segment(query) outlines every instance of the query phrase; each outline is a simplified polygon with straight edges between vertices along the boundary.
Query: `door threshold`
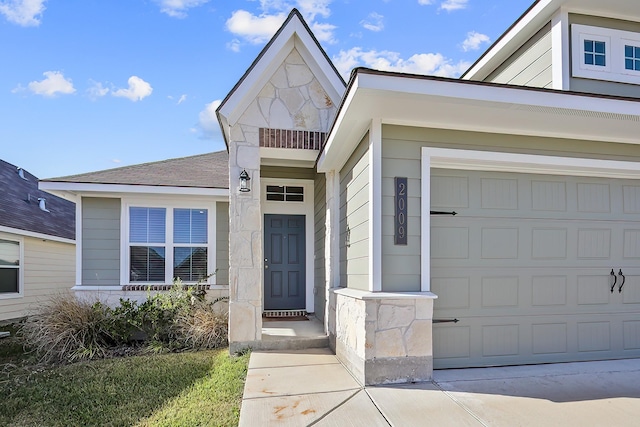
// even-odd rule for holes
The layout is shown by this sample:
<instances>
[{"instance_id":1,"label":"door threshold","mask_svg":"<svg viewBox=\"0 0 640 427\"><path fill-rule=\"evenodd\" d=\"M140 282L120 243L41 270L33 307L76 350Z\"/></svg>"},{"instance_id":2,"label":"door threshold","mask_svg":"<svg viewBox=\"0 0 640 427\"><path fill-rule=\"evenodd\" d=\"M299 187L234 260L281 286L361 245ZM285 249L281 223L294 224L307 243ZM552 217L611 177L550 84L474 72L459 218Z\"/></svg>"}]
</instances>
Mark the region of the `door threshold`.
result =
<instances>
[{"instance_id":1,"label":"door threshold","mask_svg":"<svg viewBox=\"0 0 640 427\"><path fill-rule=\"evenodd\" d=\"M262 316L267 318L272 317L302 317L308 314L306 310L264 310Z\"/></svg>"}]
</instances>

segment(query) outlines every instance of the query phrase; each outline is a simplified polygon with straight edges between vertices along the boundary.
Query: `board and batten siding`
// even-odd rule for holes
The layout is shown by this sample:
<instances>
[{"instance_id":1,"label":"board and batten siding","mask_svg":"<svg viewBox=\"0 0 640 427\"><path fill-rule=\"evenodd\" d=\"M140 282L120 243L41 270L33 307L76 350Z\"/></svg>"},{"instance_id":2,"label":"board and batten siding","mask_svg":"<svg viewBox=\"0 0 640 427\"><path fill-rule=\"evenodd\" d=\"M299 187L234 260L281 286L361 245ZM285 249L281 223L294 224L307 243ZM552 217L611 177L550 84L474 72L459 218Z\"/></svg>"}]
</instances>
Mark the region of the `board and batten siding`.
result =
<instances>
[{"instance_id":1,"label":"board and batten siding","mask_svg":"<svg viewBox=\"0 0 640 427\"><path fill-rule=\"evenodd\" d=\"M120 242L121 200L116 198L104 198L82 197L82 285L101 286L120 286Z\"/></svg>"},{"instance_id":2,"label":"board and batten siding","mask_svg":"<svg viewBox=\"0 0 640 427\"><path fill-rule=\"evenodd\" d=\"M548 88L552 87L552 52L551 25L548 23L524 44L485 79L485 81L496 83L509 84L534 87Z\"/></svg>"},{"instance_id":3,"label":"board and batten siding","mask_svg":"<svg viewBox=\"0 0 640 427\"><path fill-rule=\"evenodd\" d=\"M216 202L216 266L217 270L215 279L217 285L228 285L229 281L229 202Z\"/></svg>"},{"instance_id":4,"label":"board and batten siding","mask_svg":"<svg viewBox=\"0 0 640 427\"><path fill-rule=\"evenodd\" d=\"M640 98L640 85L629 84L591 79L570 77L570 91L583 92L609 95ZM640 23L615 19L577 14L569 14L569 21L570 25L577 24L611 29L631 32L640 33Z\"/></svg>"},{"instance_id":5,"label":"board and batten siding","mask_svg":"<svg viewBox=\"0 0 640 427\"><path fill-rule=\"evenodd\" d=\"M75 284L75 244L48 241L24 236L24 258L23 267L24 281L22 285L24 290L23 297L19 298L0 299L0 321L20 318L33 313L41 302L45 301L51 295L68 292Z\"/></svg>"},{"instance_id":6,"label":"board and batten siding","mask_svg":"<svg viewBox=\"0 0 640 427\"><path fill-rule=\"evenodd\" d=\"M640 151L637 146L630 144L600 143L593 141L567 140L556 138L539 138L535 137L408 127L393 125L384 125L382 132L382 229L383 233L382 246L382 291L420 291L420 223L421 147L428 147L448 148L489 151L614 160L640 161ZM394 200L395 190L393 177L408 177L408 244L404 246L394 245ZM455 210L455 206L437 206L443 210Z\"/></svg>"},{"instance_id":7,"label":"board and batten siding","mask_svg":"<svg viewBox=\"0 0 640 427\"><path fill-rule=\"evenodd\" d=\"M314 185L314 282L314 309L316 317L322 321L324 320L326 299L325 298L326 275L325 268L325 244L326 228L325 224L326 218L326 178L324 174L316 174Z\"/></svg>"},{"instance_id":8,"label":"board and batten siding","mask_svg":"<svg viewBox=\"0 0 640 427\"><path fill-rule=\"evenodd\" d=\"M362 290L369 290L369 174L369 156L368 135L367 133L340 172L340 286Z\"/></svg>"}]
</instances>

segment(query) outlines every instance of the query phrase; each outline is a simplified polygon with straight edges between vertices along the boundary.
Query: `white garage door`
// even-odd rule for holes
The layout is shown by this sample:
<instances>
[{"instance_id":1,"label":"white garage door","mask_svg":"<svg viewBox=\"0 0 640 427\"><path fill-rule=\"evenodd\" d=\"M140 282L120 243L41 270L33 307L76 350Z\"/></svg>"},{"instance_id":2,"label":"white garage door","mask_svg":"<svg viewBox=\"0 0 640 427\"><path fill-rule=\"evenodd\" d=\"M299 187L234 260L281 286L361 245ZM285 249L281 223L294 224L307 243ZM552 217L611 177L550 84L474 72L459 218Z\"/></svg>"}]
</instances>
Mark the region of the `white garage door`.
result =
<instances>
[{"instance_id":1,"label":"white garage door","mask_svg":"<svg viewBox=\"0 0 640 427\"><path fill-rule=\"evenodd\" d=\"M432 210L457 210L458 216L431 216L431 290L439 297L435 303L433 328L434 368L484 366L640 357L640 181L444 170L432 169ZM458 318L458 323L446 322Z\"/></svg>"}]
</instances>

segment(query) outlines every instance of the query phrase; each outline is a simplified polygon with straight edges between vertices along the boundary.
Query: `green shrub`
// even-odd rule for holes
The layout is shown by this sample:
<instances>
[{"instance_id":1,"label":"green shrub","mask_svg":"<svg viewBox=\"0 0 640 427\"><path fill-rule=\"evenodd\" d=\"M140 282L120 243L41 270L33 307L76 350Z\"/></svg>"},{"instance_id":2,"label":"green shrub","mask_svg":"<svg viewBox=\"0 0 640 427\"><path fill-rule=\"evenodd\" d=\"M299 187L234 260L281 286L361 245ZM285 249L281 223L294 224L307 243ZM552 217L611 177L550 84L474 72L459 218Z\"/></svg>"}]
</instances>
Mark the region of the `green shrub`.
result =
<instances>
[{"instance_id":1,"label":"green shrub","mask_svg":"<svg viewBox=\"0 0 640 427\"><path fill-rule=\"evenodd\" d=\"M71 361L104 357L110 354L122 354L123 345L131 347L143 343L154 352L185 349L216 348L227 344L227 315L213 310L214 303L227 298L220 298L211 303L205 301L204 292L192 286L187 286L177 279L169 291L150 294L143 303L121 298L118 307L111 308L100 302L89 303L69 294L55 296L41 306L37 313L26 320L23 329L26 345L34 349L44 361Z\"/></svg>"},{"instance_id":2,"label":"green shrub","mask_svg":"<svg viewBox=\"0 0 640 427\"><path fill-rule=\"evenodd\" d=\"M71 294L56 294L41 304L37 314L27 318L22 327L22 332L26 346L35 350L40 356L43 361L71 361L103 357L114 339L109 335L108 318L108 309L100 303L94 304L80 300Z\"/></svg>"}]
</instances>

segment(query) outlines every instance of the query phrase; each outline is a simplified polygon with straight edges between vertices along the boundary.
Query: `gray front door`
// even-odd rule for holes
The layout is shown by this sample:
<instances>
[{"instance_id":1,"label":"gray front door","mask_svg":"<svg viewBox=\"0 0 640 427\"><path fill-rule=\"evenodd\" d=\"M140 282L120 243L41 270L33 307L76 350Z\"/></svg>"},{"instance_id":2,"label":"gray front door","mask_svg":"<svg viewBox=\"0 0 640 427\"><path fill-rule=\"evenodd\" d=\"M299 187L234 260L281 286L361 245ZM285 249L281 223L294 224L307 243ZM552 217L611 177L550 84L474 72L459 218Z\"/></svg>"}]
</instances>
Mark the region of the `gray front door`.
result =
<instances>
[{"instance_id":1,"label":"gray front door","mask_svg":"<svg viewBox=\"0 0 640 427\"><path fill-rule=\"evenodd\" d=\"M265 218L265 241L264 245L265 261L264 266L265 270L264 279L265 283L264 304L264 310L301 310L305 308L305 266L306 262L305 247L305 215L281 215L267 214Z\"/></svg>"}]
</instances>

